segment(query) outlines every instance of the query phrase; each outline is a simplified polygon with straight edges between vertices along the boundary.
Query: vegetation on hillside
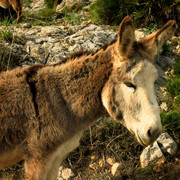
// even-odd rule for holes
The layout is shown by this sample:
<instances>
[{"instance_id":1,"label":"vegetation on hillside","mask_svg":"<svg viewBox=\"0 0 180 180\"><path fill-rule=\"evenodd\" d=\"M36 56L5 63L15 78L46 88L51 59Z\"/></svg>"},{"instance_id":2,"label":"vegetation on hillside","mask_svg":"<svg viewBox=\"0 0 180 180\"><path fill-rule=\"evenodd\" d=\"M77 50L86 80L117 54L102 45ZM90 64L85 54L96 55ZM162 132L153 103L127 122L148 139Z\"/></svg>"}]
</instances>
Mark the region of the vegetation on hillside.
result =
<instances>
[{"instance_id":1,"label":"vegetation on hillside","mask_svg":"<svg viewBox=\"0 0 180 180\"><path fill-rule=\"evenodd\" d=\"M177 16L180 11L180 6L179 8L180 2L177 0L125 0L127 1L121 0L98 0L93 4L91 5L90 10L90 15L92 19L96 22L104 24L118 25L125 16L128 15L132 16L135 20L135 23L139 25L145 26L151 23L161 23L169 19L176 19Z\"/></svg>"},{"instance_id":2,"label":"vegetation on hillside","mask_svg":"<svg viewBox=\"0 0 180 180\"><path fill-rule=\"evenodd\" d=\"M178 63L174 64L174 69L173 67L174 72L173 75L169 81L166 85L166 91L168 92L168 96L170 100L170 105L171 107L169 112L165 112L161 113L162 122L163 126L163 130L172 133L177 133L180 138L180 62L176 62Z\"/></svg>"}]
</instances>

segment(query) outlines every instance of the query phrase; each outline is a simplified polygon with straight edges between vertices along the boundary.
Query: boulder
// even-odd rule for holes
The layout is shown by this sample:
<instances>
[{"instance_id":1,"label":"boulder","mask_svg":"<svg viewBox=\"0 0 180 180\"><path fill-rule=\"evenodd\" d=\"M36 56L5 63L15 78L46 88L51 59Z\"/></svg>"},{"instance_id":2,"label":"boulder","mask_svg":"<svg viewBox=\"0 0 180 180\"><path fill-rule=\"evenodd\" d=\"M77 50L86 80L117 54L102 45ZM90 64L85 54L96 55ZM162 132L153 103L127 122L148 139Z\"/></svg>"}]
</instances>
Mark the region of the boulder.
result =
<instances>
[{"instance_id":1,"label":"boulder","mask_svg":"<svg viewBox=\"0 0 180 180\"><path fill-rule=\"evenodd\" d=\"M156 142L152 145L150 145L145 148L140 156L140 159L141 167L144 168L148 167L150 164L159 164L164 163L166 159L165 158L157 142Z\"/></svg>"},{"instance_id":2,"label":"boulder","mask_svg":"<svg viewBox=\"0 0 180 180\"><path fill-rule=\"evenodd\" d=\"M161 148L161 150L165 153L169 153L171 155L175 155L175 154L177 151L178 147L176 142L172 139L168 133L162 133L161 135L157 140L158 143Z\"/></svg>"}]
</instances>

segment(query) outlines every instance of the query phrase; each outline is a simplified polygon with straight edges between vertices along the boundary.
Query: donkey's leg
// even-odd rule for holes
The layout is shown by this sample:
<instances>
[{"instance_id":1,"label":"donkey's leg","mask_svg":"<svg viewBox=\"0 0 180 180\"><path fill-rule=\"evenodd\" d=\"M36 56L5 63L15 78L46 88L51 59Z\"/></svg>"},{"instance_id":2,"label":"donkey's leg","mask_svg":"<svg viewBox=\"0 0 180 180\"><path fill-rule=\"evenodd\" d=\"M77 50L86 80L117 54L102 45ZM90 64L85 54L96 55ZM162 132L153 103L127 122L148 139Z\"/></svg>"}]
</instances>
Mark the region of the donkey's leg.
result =
<instances>
[{"instance_id":1,"label":"donkey's leg","mask_svg":"<svg viewBox=\"0 0 180 180\"><path fill-rule=\"evenodd\" d=\"M18 24L20 19L20 11L16 11L17 16L17 20L16 24Z\"/></svg>"},{"instance_id":2,"label":"donkey's leg","mask_svg":"<svg viewBox=\"0 0 180 180\"><path fill-rule=\"evenodd\" d=\"M38 157L38 158L33 157L29 157L26 161L25 159L25 179L28 180L44 180L45 178L45 177L48 161L46 158Z\"/></svg>"},{"instance_id":3,"label":"donkey's leg","mask_svg":"<svg viewBox=\"0 0 180 180\"><path fill-rule=\"evenodd\" d=\"M79 146L79 141L83 133L84 132L80 132L78 133L73 137L65 142L61 145L59 147L55 152L51 155L47 170L46 178L44 179L49 180L49 179L53 180L57 179L58 170L61 163L61 162L66 154L70 152L75 149L75 148Z\"/></svg>"}]
</instances>

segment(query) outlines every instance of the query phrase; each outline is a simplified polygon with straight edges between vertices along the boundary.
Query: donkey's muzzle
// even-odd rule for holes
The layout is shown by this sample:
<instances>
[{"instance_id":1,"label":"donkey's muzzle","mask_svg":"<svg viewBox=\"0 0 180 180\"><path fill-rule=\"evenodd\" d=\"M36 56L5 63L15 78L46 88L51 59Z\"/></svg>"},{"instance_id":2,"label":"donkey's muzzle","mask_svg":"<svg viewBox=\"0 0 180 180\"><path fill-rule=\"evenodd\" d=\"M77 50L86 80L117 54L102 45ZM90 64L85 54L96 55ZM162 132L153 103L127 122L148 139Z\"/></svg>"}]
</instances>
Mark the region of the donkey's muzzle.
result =
<instances>
[{"instance_id":1,"label":"donkey's muzzle","mask_svg":"<svg viewBox=\"0 0 180 180\"><path fill-rule=\"evenodd\" d=\"M156 128L158 129L149 128L145 134L144 135L140 135L139 131L136 132L136 135L137 139L141 145L147 146L148 145L152 144L160 135L162 131L162 129Z\"/></svg>"}]
</instances>

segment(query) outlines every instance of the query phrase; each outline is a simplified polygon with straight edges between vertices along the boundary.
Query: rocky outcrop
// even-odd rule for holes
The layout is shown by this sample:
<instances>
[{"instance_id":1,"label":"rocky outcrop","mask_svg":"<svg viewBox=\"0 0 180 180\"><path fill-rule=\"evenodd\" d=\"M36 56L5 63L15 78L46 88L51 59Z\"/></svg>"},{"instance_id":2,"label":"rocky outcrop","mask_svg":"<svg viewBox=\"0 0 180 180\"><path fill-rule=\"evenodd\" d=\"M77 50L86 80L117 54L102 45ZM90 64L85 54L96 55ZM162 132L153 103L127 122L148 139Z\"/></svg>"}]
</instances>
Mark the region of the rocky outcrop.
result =
<instances>
[{"instance_id":1,"label":"rocky outcrop","mask_svg":"<svg viewBox=\"0 0 180 180\"><path fill-rule=\"evenodd\" d=\"M30 9L29 7L25 7L27 8L25 9L31 13L33 12L37 13L44 9L45 9L46 5L45 0L33 0L30 6Z\"/></svg>"},{"instance_id":2,"label":"rocky outcrop","mask_svg":"<svg viewBox=\"0 0 180 180\"><path fill-rule=\"evenodd\" d=\"M44 27L40 26L36 26L32 27L27 25L23 28L19 28L11 27L11 30L16 33L17 36L23 36L26 40L26 42L22 48L30 56L34 57L36 60L36 62L25 62L21 65L28 65L36 63L44 63L51 64L56 63L62 60L62 59L75 51L82 49L94 50L99 48L105 43L109 43L116 37L116 33L111 30L106 29L101 26L96 25L89 23L84 23L80 25L70 26L46 26Z\"/></svg>"},{"instance_id":3,"label":"rocky outcrop","mask_svg":"<svg viewBox=\"0 0 180 180\"><path fill-rule=\"evenodd\" d=\"M163 153L169 153L171 155L175 155L175 154L177 151L177 145L175 141L170 137L168 133L164 133L156 140L153 145L150 145L145 148L142 153L140 157L141 167L144 168L148 167L149 165L154 164L158 165L165 162L166 160L166 159Z\"/></svg>"},{"instance_id":4,"label":"rocky outcrop","mask_svg":"<svg viewBox=\"0 0 180 180\"><path fill-rule=\"evenodd\" d=\"M84 5L88 5L93 1L91 0L63 0L56 8L56 12L61 13L62 13L65 8L73 10L74 9L77 7L84 6Z\"/></svg>"}]
</instances>

